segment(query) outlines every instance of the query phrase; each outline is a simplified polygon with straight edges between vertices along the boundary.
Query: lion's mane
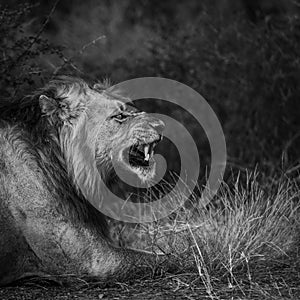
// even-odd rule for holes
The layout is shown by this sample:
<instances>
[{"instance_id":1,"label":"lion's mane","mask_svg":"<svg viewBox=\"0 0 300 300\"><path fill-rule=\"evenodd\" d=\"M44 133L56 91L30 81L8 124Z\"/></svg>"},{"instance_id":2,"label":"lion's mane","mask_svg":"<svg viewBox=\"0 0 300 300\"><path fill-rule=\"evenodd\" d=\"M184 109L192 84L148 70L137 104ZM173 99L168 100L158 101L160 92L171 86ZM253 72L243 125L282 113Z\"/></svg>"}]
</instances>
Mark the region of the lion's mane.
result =
<instances>
[{"instance_id":1,"label":"lion's mane","mask_svg":"<svg viewBox=\"0 0 300 300\"><path fill-rule=\"evenodd\" d=\"M74 222L82 221L93 230L97 230L103 236L108 238L108 231L106 219L87 199L101 197L100 176L95 163L93 141L86 129L86 118L84 102L79 100L87 96L90 88L83 80L67 77L63 77L53 81L33 95L14 101L1 101L0 108L0 118L2 123L14 124L11 128L14 139L13 144L18 150L31 155L44 173L46 184L50 191L55 191L60 198L60 209L67 212ZM46 112L42 111L39 101L41 94L54 100L53 107L48 107ZM101 179L107 180L110 173L108 168L104 162L100 167ZM64 98L73 99L74 107L64 107ZM85 190L84 194L81 187Z\"/></svg>"}]
</instances>

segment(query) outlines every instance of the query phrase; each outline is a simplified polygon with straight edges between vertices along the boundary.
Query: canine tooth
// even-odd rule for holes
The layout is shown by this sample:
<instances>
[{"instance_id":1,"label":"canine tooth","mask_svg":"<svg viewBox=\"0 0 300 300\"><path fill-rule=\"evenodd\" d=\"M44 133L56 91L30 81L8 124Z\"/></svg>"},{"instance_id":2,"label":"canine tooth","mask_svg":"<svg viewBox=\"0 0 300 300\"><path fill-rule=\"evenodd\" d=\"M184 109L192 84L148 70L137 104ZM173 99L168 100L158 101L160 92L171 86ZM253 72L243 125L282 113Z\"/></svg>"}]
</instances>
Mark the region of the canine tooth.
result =
<instances>
[{"instance_id":1,"label":"canine tooth","mask_svg":"<svg viewBox=\"0 0 300 300\"><path fill-rule=\"evenodd\" d=\"M145 157L145 161L149 161L150 155L148 152L147 155Z\"/></svg>"},{"instance_id":2,"label":"canine tooth","mask_svg":"<svg viewBox=\"0 0 300 300\"><path fill-rule=\"evenodd\" d=\"M145 157L147 157L149 150L149 145L146 145L144 148L144 153Z\"/></svg>"}]
</instances>

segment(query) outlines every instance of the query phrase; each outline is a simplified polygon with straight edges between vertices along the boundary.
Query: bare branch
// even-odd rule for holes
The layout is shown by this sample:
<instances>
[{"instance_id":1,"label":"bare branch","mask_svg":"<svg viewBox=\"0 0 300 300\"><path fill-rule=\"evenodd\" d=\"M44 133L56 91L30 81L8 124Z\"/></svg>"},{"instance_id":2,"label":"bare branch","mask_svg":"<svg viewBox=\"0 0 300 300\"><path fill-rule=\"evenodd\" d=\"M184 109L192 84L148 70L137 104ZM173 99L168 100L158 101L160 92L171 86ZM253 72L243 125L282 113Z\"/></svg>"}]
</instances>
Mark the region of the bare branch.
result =
<instances>
[{"instance_id":1,"label":"bare branch","mask_svg":"<svg viewBox=\"0 0 300 300\"><path fill-rule=\"evenodd\" d=\"M37 41L43 32L46 26L49 22L60 0L56 0L53 5L50 11L40 29L34 37L30 43L26 48L13 62L10 66L8 66L6 70L12 69L15 65L17 65L20 60L27 54L32 47Z\"/></svg>"},{"instance_id":2,"label":"bare branch","mask_svg":"<svg viewBox=\"0 0 300 300\"><path fill-rule=\"evenodd\" d=\"M82 71L75 66L72 62L72 60L78 56L82 55L87 48L93 45L94 45L99 41L106 38L106 36L104 35L100 35L102 36L99 36L93 40L84 45L77 51L76 51L74 55L69 58L67 58L64 56L62 57L63 61L63 63L55 69L55 70L52 75L55 76L56 76L61 69L66 65L68 64L74 69L80 73L84 73Z\"/></svg>"}]
</instances>

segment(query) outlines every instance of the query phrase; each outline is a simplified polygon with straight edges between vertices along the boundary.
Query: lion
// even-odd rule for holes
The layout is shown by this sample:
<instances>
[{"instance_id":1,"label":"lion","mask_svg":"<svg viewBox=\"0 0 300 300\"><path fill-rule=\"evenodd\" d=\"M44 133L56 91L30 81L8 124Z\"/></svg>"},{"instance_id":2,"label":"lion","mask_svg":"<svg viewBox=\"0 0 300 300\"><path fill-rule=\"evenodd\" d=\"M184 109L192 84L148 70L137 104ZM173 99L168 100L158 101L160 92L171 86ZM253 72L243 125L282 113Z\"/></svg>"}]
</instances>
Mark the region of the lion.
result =
<instances>
[{"instance_id":1,"label":"lion","mask_svg":"<svg viewBox=\"0 0 300 300\"><path fill-rule=\"evenodd\" d=\"M114 178L112 162L123 167L144 182L151 180L155 173L156 165L153 156L154 147L161 139L165 123L125 102L123 97L102 87L98 84L91 86L81 79L69 77L58 77L37 92L20 100L0 103L0 267L0 284L3 285L28 276L58 275L69 274L94 278L105 282L109 280L123 280L144 270L159 260L155 254L136 250L115 247L111 241L105 216L94 207L86 196L87 192L102 193L95 186L99 173L108 186ZM125 151L129 151L129 160L124 158Z\"/></svg>"}]
</instances>

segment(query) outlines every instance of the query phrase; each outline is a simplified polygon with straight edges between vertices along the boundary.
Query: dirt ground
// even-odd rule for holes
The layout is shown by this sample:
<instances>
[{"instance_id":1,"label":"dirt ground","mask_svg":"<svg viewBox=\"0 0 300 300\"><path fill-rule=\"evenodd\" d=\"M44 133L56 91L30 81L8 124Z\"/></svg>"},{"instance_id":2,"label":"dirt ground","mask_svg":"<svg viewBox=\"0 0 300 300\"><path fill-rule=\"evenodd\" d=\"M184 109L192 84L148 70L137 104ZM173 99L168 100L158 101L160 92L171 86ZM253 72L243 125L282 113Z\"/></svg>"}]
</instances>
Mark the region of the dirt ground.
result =
<instances>
[{"instance_id":1,"label":"dirt ground","mask_svg":"<svg viewBox=\"0 0 300 300\"><path fill-rule=\"evenodd\" d=\"M4 287L0 289L0 300L27 300L31 299L62 300L76 299L80 300L119 299L144 300L157 299L163 300L166 299L232 299L300 299L300 270L298 261L293 260L286 263L281 263L277 265L267 266L260 265L255 269L251 278L243 271L233 278L227 277L226 279L214 278L212 275L208 280L195 273L189 273L177 275L169 275L162 278L138 280L130 283L116 283L109 287L102 287L95 283L81 283L64 286L54 283L35 280L20 283L14 286Z\"/></svg>"},{"instance_id":2,"label":"dirt ground","mask_svg":"<svg viewBox=\"0 0 300 300\"><path fill-rule=\"evenodd\" d=\"M147 282L147 284L135 284L130 286L122 285L110 288L91 287L84 289L77 290L73 288L59 287L43 287L35 285L30 286L8 287L0 290L0 300L24 300L31 299L60 300L76 299L81 300L118 299L146 300L159 299L159 300L170 299L247 299L251 300L256 299L300 299L300 288L296 286L283 289L282 286L276 288L272 283L271 285L257 286L252 288L241 286L232 289L225 285L219 287L219 291L213 291L211 294L207 293L204 286L196 288L187 288L186 286L180 287L180 283L177 282L178 286L171 280L167 282L165 280L161 282Z\"/></svg>"}]
</instances>

